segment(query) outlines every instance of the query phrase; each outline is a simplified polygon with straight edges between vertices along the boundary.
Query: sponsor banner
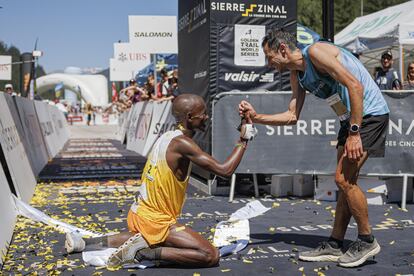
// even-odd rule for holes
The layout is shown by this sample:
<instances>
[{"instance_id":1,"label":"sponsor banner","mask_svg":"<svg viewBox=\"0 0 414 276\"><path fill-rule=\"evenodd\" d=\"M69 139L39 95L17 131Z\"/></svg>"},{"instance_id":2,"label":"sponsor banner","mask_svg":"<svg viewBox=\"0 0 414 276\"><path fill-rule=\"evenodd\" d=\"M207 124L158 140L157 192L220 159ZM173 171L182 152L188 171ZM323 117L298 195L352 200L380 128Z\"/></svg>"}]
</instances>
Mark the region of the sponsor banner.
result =
<instances>
[{"instance_id":1,"label":"sponsor banner","mask_svg":"<svg viewBox=\"0 0 414 276\"><path fill-rule=\"evenodd\" d=\"M258 25L242 25L238 24L240 25L235 25L235 36L234 59L234 64L238 66L245 66L260 67L265 65L265 56L261 45L263 38L266 34L266 27Z\"/></svg>"},{"instance_id":2,"label":"sponsor banner","mask_svg":"<svg viewBox=\"0 0 414 276\"><path fill-rule=\"evenodd\" d=\"M110 81L127 81L133 78L134 78L135 74L136 71L132 68L127 67L123 62L111 58L110 61Z\"/></svg>"},{"instance_id":3,"label":"sponsor banner","mask_svg":"<svg viewBox=\"0 0 414 276\"><path fill-rule=\"evenodd\" d=\"M49 113L49 109L47 107L48 104L43 102L38 101L34 101L35 109L38 116L38 118L40 126L45 143L47 147L50 158L53 158L58 152L59 151L57 143L57 137L52 119Z\"/></svg>"},{"instance_id":4,"label":"sponsor banner","mask_svg":"<svg viewBox=\"0 0 414 276\"><path fill-rule=\"evenodd\" d=\"M58 151L60 151L69 138L69 134L66 120L62 112L56 107L51 105L47 105L49 112L55 130L57 141L56 139L56 143Z\"/></svg>"},{"instance_id":5,"label":"sponsor banner","mask_svg":"<svg viewBox=\"0 0 414 276\"><path fill-rule=\"evenodd\" d=\"M130 43L114 43L114 59L120 62L119 64L123 65L122 69L123 68L136 72L142 69L147 66L151 63L151 58L150 54L138 52L135 45Z\"/></svg>"},{"instance_id":6,"label":"sponsor banner","mask_svg":"<svg viewBox=\"0 0 414 276\"><path fill-rule=\"evenodd\" d=\"M12 67L11 62L12 64L12 57L10 56L6 56L0 55L0 80L11 80L12 78Z\"/></svg>"},{"instance_id":7,"label":"sponsor banner","mask_svg":"<svg viewBox=\"0 0 414 276\"><path fill-rule=\"evenodd\" d=\"M36 181L23 145L6 100L6 96L4 93L0 93L0 108L1 112L0 121L0 142L4 155L13 183L16 188L19 197L26 202L29 202L31 198L36 185Z\"/></svg>"},{"instance_id":8,"label":"sponsor banner","mask_svg":"<svg viewBox=\"0 0 414 276\"><path fill-rule=\"evenodd\" d=\"M147 139L148 133L151 123L153 107L154 106L152 102L140 102L135 104L133 110L132 109L133 114L131 116L130 125L128 131L127 138L128 140L127 145L127 149L132 150L143 156L144 148Z\"/></svg>"},{"instance_id":9,"label":"sponsor banner","mask_svg":"<svg viewBox=\"0 0 414 276\"><path fill-rule=\"evenodd\" d=\"M117 134L119 135L117 136L118 140L120 140L121 143L124 143L126 137L126 133L129 125L130 111L131 110L128 110L119 115L118 123L119 122Z\"/></svg>"},{"instance_id":10,"label":"sponsor banner","mask_svg":"<svg viewBox=\"0 0 414 276\"><path fill-rule=\"evenodd\" d=\"M35 175L37 176L46 164L47 164L49 157L45 142L44 142L40 126L35 109L33 101L27 99L22 97L14 97L18 111L24 133L24 139L26 146L27 144L26 151L30 157L32 168Z\"/></svg>"},{"instance_id":11,"label":"sponsor banner","mask_svg":"<svg viewBox=\"0 0 414 276\"><path fill-rule=\"evenodd\" d=\"M129 40L131 44L134 44L135 50L142 53L148 53L152 54L161 53L178 53L177 22L176 16L129 16Z\"/></svg>"},{"instance_id":12,"label":"sponsor banner","mask_svg":"<svg viewBox=\"0 0 414 276\"><path fill-rule=\"evenodd\" d=\"M249 145L245 155L237 170L238 173L253 173L332 174L336 166L336 155L337 133L339 129L339 122L334 113L325 101L308 94L301 113L301 118L295 126L270 126L256 125L259 134ZM394 94L383 93L391 111L387 137L385 158L369 158L361 171L361 174L390 174L413 173L414 163L414 93L408 93L396 98ZM238 95L224 96L214 105L213 130L213 156L219 160L225 160L234 147L234 143L238 138L239 134L236 128L240 121L237 111L237 106L241 100L248 99L258 112L268 114L282 112L287 109L291 96L291 92L264 94L257 94L253 92L248 95Z\"/></svg>"},{"instance_id":13,"label":"sponsor banner","mask_svg":"<svg viewBox=\"0 0 414 276\"><path fill-rule=\"evenodd\" d=\"M12 237L16 219L17 214L12 197L12 193L11 192L6 178L3 169L0 165L0 191L1 189L0 198L0 210L2 211L2 215L0 217L0 223L1 227L0 236L0 266L2 265L10 242Z\"/></svg>"},{"instance_id":14,"label":"sponsor banner","mask_svg":"<svg viewBox=\"0 0 414 276\"><path fill-rule=\"evenodd\" d=\"M179 13L178 28L179 50L180 53L185 53L178 56L180 70L179 74L180 82L180 90L200 95L206 100L209 94L210 68L210 50L214 52L214 47L210 47L210 13L208 1L204 0L194 0L192 1L179 1Z\"/></svg>"},{"instance_id":15,"label":"sponsor banner","mask_svg":"<svg viewBox=\"0 0 414 276\"><path fill-rule=\"evenodd\" d=\"M157 104L157 102L151 103L154 105L152 115L151 123L146 140L144 149L142 153L143 156L148 156L149 152L151 151L152 147L157 139L164 133L171 130L175 130L175 120L171 114L172 102L170 101L165 101Z\"/></svg>"}]
</instances>

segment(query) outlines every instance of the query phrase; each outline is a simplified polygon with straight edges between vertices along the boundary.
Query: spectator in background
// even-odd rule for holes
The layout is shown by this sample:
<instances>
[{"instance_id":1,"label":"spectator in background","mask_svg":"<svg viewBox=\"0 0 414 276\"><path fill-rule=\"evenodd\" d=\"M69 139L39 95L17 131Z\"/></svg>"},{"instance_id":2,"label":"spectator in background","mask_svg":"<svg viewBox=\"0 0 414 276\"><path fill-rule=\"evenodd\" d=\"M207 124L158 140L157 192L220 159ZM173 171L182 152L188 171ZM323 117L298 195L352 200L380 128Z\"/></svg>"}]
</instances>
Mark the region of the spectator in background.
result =
<instances>
[{"instance_id":1,"label":"spectator in background","mask_svg":"<svg viewBox=\"0 0 414 276\"><path fill-rule=\"evenodd\" d=\"M403 89L406 90L414 90L414 61L412 61L408 64L407 71L407 78L404 82L403 85Z\"/></svg>"},{"instance_id":2,"label":"spectator in background","mask_svg":"<svg viewBox=\"0 0 414 276\"><path fill-rule=\"evenodd\" d=\"M9 83L10 84L6 84L5 87L5 92L10 95L13 96L18 96L18 95L13 89L13 85Z\"/></svg>"},{"instance_id":3,"label":"spectator in background","mask_svg":"<svg viewBox=\"0 0 414 276\"><path fill-rule=\"evenodd\" d=\"M85 112L87 116L87 124L89 127L92 119L93 108L91 103L87 103L86 105Z\"/></svg>"},{"instance_id":4,"label":"spectator in background","mask_svg":"<svg viewBox=\"0 0 414 276\"><path fill-rule=\"evenodd\" d=\"M381 58L381 67L376 72L374 78L377 84L381 90L398 90L402 89L401 81L398 72L392 68L393 62L392 52L388 49L382 53Z\"/></svg>"},{"instance_id":5,"label":"spectator in background","mask_svg":"<svg viewBox=\"0 0 414 276\"><path fill-rule=\"evenodd\" d=\"M160 71L161 79L162 80L158 83L157 88L157 98L161 99L162 98L170 96L171 92L169 82L169 78L168 73L165 68Z\"/></svg>"}]
</instances>

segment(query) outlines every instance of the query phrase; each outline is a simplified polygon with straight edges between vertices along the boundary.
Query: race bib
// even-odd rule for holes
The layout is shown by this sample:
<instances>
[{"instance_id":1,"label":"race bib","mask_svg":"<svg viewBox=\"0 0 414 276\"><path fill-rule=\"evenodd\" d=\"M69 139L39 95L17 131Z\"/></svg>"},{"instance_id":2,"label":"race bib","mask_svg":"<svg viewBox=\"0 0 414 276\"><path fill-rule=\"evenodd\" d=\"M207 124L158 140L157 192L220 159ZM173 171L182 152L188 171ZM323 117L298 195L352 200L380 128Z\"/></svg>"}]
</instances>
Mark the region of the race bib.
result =
<instances>
[{"instance_id":1,"label":"race bib","mask_svg":"<svg viewBox=\"0 0 414 276\"><path fill-rule=\"evenodd\" d=\"M326 99L327 102L331 107L339 118L340 121L343 121L349 119L350 115L350 113L347 109L346 107L341 100L341 99L338 93L335 94L331 96Z\"/></svg>"}]
</instances>

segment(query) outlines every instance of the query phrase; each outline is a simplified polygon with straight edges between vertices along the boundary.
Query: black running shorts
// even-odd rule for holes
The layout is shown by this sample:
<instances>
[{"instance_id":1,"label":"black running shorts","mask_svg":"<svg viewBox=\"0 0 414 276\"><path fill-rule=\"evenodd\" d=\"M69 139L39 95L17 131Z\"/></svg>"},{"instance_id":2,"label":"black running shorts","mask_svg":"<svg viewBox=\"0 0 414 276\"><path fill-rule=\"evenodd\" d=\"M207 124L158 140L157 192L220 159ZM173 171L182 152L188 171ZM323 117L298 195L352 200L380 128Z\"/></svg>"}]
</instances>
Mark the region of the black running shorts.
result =
<instances>
[{"instance_id":1,"label":"black running shorts","mask_svg":"<svg viewBox=\"0 0 414 276\"><path fill-rule=\"evenodd\" d=\"M368 152L369 157L384 157L385 151L385 144L387 131L387 127L389 122L389 114L375 116L371 115L364 116L362 122L360 129L360 134L363 146L363 150ZM338 134L338 141L337 148L340 146L344 146L347 138L349 134L349 129L350 125L348 120L341 123L341 127Z\"/></svg>"}]
</instances>

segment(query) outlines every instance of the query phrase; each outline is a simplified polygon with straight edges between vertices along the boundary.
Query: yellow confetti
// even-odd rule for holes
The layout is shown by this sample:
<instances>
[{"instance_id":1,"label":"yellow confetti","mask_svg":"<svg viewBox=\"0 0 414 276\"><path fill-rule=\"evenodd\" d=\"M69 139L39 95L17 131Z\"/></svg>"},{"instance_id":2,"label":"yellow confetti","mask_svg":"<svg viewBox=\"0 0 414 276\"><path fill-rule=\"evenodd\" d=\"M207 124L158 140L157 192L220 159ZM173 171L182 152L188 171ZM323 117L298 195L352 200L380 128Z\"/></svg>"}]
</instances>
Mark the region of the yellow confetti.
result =
<instances>
[{"instance_id":1,"label":"yellow confetti","mask_svg":"<svg viewBox=\"0 0 414 276\"><path fill-rule=\"evenodd\" d=\"M391 245L392 245L396 242L394 240L389 243Z\"/></svg>"},{"instance_id":2,"label":"yellow confetti","mask_svg":"<svg viewBox=\"0 0 414 276\"><path fill-rule=\"evenodd\" d=\"M300 267L298 270L302 272L304 271L304 267Z\"/></svg>"},{"instance_id":3,"label":"yellow confetti","mask_svg":"<svg viewBox=\"0 0 414 276\"><path fill-rule=\"evenodd\" d=\"M272 204L272 208L276 208L280 206L280 203L275 202Z\"/></svg>"},{"instance_id":4,"label":"yellow confetti","mask_svg":"<svg viewBox=\"0 0 414 276\"><path fill-rule=\"evenodd\" d=\"M223 273L231 271L231 269L221 269L221 273L222 271Z\"/></svg>"},{"instance_id":5,"label":"yellow confetti","mask_svg":"<svg viewBox=\"0 0 414 276\"><path fill-rule=\"evenodd\" d=\"M269 230L271 232L275 232L276 228L275 230L275 227L270 227Z\"/></svg>"},{"instance_id":6,"label":"yellow confetti","mask_svg":"<svg viewBox=\"0 0 414 276\"><path fill-rule=\"evenodd\" d=\"M329 206L325 207L326 210L328 210L332 208L332 206Z\"/></svg>"},{"instance_id":7,"label":"yellow confetti","mask_svg":"<svg viewBox=\"0 0 414 276\"><path fill-rule=\"evenodd\" d=\"M183 226L175 228L176 232L179 232L185 230L185 226Z\"/></svg>"},{"instance_id":8,"label":"yellow confetti","mask_svg":"<svg viewBox=\"0 0 414 276\"><path fill-rule=\"evenodd\" d=\"M196 272L192 274L194 275L192 276L200 276L201 274Z\"/></svg>"},{"instance_id":9,"label":"yellow confetti","mask_svg":"<svg viewBox=\"0 0 414 276\"><path fill-rule=\"evenodd\" d=\"M254 262L250 260L243 259L243 262L246 263L250 264Z\"/></svg>"},{"instance_id":10,"label":"yellow confetti","mask_svg":"<svg viewBox=\"0 0 414 276\"><path fill-rule=\"evenodd\" d=\"M324 273L319 271L318 274L318 276L325 276L325 274Z\"/></svg>"}]
</instances>

